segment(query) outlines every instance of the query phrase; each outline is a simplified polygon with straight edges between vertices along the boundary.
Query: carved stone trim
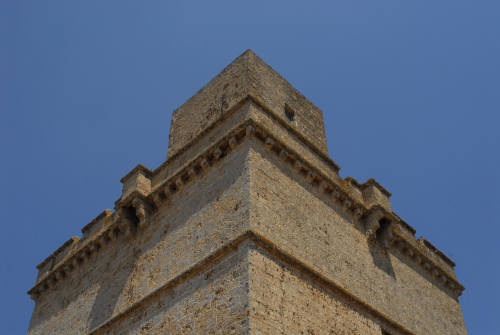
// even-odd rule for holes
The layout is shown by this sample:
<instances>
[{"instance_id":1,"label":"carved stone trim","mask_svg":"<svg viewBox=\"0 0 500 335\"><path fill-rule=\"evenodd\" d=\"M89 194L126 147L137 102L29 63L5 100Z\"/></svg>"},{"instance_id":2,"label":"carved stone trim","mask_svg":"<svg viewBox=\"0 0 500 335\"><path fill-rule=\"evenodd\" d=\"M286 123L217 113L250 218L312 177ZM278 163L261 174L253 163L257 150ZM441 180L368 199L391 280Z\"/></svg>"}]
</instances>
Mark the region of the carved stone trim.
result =
<instances>
[{"instance_id":1,"label":"carved stone trim","mask_svg":"<svg viewBox=\"0 0 500 335\"><path fill-rule=\"evenodd\" d=\"M102 231L93 237L86 240L78 240L81 244L73 253L54 266L50 271L38 279L37 283L28 292L32 299L37 299L41 294L49 289L56 287L58 282L70 276L74 270L83 264L106 246L111 244L120 235L124 235L131 238L137 230L145 227L151 207L148 200L140 193L137 192L132 194L124 201L118 202L121 206L116 209L111 218L112 222ZM130 206L135 210L135 214L139 220L136 230L134 228L126 211L126 206Z\"/></svg>"},{"instance_id":2,"label":"carved stone trim","mask_svg":"<svg viewBox=\"0 0 500 335\"><path fill-rule=\"evenodd\" d=\"M389 246L397 250L409 260L420 267L429 274L456 299L461 296L462 293L465 289L465 287L457 281L454 277L449 274L439 265L427 256L403 234L400 233L400 225L393 221L388 228L385 238Z\"/></svg>"},{"instance_id":3,"label":"carved stone trim","mask_svg":"<svg viewBox=\"0 0 500 335\"><path fill-rule=\"evenodd\" d=\"M365 219L365 234L368 240L371 241L375 241L377 232L380 228L380 220L384 218L384 212L379 209L373 211L369 214L367 216Z\"/></svg>"},{"instance_id":4,"label":"carved stone trim","mask_svg":"<svg viewBox=\"0 0 500 335\"><path fill-rule=\"evenodd\" d=\"M414 335L414 333L398 322L375 308L370 304L341 286L331 279L316 271L311 265L306 263L285 251L268 239L254 231L246 231L233 239L228 241L218 249L156 289L127 307L126 309L107 319L88 333L91 335L98 335L107 331L116 323L125 318L142 306L149 302L167 289L177 286L195 275L218 259L232 251L247 241L251 241L255 244L249 248L259 248L269 254L270 257L275 257L290 267L298 270L313 282L332 293L342 301L358 309L362 313L373 318L385 328L393 330L399 334Z\"/></svg>"}]
</instances>

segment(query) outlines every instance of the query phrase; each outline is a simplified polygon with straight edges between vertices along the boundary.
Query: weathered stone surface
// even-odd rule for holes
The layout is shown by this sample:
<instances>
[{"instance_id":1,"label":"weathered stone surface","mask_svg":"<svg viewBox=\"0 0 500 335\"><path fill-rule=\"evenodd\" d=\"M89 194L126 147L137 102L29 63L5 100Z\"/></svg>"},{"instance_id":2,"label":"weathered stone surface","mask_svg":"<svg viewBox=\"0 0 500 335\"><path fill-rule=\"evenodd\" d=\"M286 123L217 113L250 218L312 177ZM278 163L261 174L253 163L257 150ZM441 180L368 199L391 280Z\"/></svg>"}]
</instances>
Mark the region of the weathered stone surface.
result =
<instances>
[{"instance_id":1,"label":"weathered stone surface","mask_svg":"<svg viewBox=\"0 0 500 335\"><path fill-rule=\"evenodd\" d=\"M381 335L380 325L318 283L285 263L277 260L271 255L258 248L253 248L249 254L250 274L250 324L251 334L327 334L350 335L354 334L365 335Z\"/></svg>"},{"instance_id":2,"label":"weathered stone surface","mask_svg":"<svg viewBox=\"0 0 500 335\"><path fill-rule=\"evenodd\" d=\"M29 328L30 334L383 334L467 334L458 299L464 288L456 279L453 262L425 238L415 239L415 230L392 211L388 191L373 179L360 183L353 178L340 178L338 165L327 156L321 112L250 51L245 53L174 113L167 161L152 171L140 165L124 177L122 196L116 202L114 211L106 210L82 229L83 238L71 238L39 265L39 274L35 285L29 292L36 302Z\"/></svg>"},{"instance_id":3,"label":"weathered stone surface","mask_svg":"<svg viewBox=\"0 0 500 335\"><path fill-rule=\"evenodd\" d=\"M46 334L48 329L53 334L87 334L158 288L181 274L247 230L249 219L248 205L249 191L248 173L246 160L248 148L244 145L237 148L228 159L218 162L212 169L201 175L196 183L187 184L159 208L151 218L151 222L145 230L139 231L131 238L120 235L110 245L103 247L65 278L57 283L54 288L46 291L37 299L30 327L30 334Z\"/></svg>"},{"instance_id":4,"label":"weathered stone surface","mask_svg":"<svg viewBox=\"0 0 500 335\"><path fill-rule=\"evenodd\" d=\"M206 130L218 120L222 119L234 109L245 97L250 96L261 102L289 126L296 129L323 152L327 154L326 139L322 112L274 70L251 51L249 49L236 59L199 91L174 112L171 125L168 156L171 157L187 144L192 141L201 133ZM294 111L295 116L291 122L286 114L286 110Z\"/></svg>"},{"instance_id":5,"label":"weathered stone surface","mask_svg":"<svg viewBox=\"0 0 500 335\"><path fill-rule=\"evenodd\" d=\"M152 172L141 164L140 164L133 169L125 176L121 180L123 185L122 192L122 198L125 198L133 192L136 191L145 195L149 194L151 190L151 176Z\"/></svg>"},{"instance_id":6,"label":"weathered stone surface","mask_svg":"<svg viewBox=\"0 0 500 335\"><path fill-rule=\"evenodd\" d=\"M97 330L92 334L104 334L108 335L123 334L184 334L188 333L205 334L246 334L249 330L248 308L249 304L248 285L248 247L245 243L223 255L218 259L194 273L190 277L176 285L168 285L158 291L135 309L117 318L104 327Z\"/></svg>"},{"instance_id":7,"label":"weathered stone surface","mask_svg":"<svg viewBox=\"0 0 500 335\"><path fill-rule=\"evenodd\" d=\"M379 242L370 243L365 236L360 220L356 219L337 202L320 193L296 173L291 166L283 166L276 155L271 155L258 144L251 153L251 229L265 237L317 271L323 274L360 299L417 334L466 334L459 304L439 282L420 269L409 257L396 250L385 251Z\"/></svg>"}]
</instances>

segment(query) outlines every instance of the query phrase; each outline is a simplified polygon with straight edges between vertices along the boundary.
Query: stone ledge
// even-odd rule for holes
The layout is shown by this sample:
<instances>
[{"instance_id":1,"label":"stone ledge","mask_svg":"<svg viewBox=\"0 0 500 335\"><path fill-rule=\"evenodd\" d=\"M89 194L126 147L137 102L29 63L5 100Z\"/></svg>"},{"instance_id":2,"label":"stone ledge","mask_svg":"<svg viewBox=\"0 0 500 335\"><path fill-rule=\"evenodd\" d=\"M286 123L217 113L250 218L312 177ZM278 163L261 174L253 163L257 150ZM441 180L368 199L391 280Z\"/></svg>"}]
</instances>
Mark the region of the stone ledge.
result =
<instances>
[{"instance_id":1,"label":"stone ledge","mask_svg":"<svg viewBox=\"0 0 500 335\"><path fill-rule=\"evenodd\" d=\"M82 239L86 239L90 237L99 231L103 228L105 223L105 219L111 216L113 212L111 209L106 209L102 212L95 218L89 223L81 229L82 235Z\"/></svg>"},{"instance_id":2,"label":"stone ledge","mask_svg":"<svg viewBox=\"0 0 500 335\"><path fill-rule=\"evenodd\" d=\"M403 235L399 233L398 229L395 226L392 231L394 238L390 241L391 245L398 249L401 253L405 255L416 264L420 266L423 270L427 272L443 287L449 292L454 299L458 299L466 288L456 280L454 275L451 274L435 261L428 253L424 251L425 249L420 248L411 240L406 239Z\"/></svg>"},{"instance_id":3,"label":"stone ledge","mask_svg":"<svg viewBox=\"0 0 500 335\"><path fill-rule=\"evenodd\" d=\"M275 113L262 101L258 98L249 95L248 98L253 100L253 102L266 112L273 118L282 126L286 129L292 134L296 136L317 155L334 169L337 174L340 170L342 168L327 155L320 150L317 146L307 139L307 137L294 128L289 125L286 121Z\"/></svg>"},{"instance_id":4,"label":"stone ledge","mask_svg":"<svg viewBox=\"0 0 500 335\"><path fill-rule=\"evenodd\" d=\"M432 250L415 239L413 235L408 233L407 228L398 221L398 217L386 211L381 207L374 207L370 209L370 213L379 212L379 216L389 220L389 224L385 227L376 227L381 230L380 234L386 247L391 248L400 252L426 272L430 274L437 282L442 287L456 300L466 288L458 282L453 271L453 267L446 268L441 261L441 257Z\"/></svg>"},{"instance_id":5,"label":"stone ledge","mask_svg":"<svg viewBox=\"0 0 500 335\"><path fill-rule=\"evenodd\" d=\"M422 244L426 247L432 251L447 263L452 267L456 266L455 262L453 261L445 254L433 244L425 238L421 237L417 239L418 243Z\"/></svg>"},{"instance_id":6,"label":"stone ledge","mask_svg":"<svg viewBox=\"0 0 500 335\"><path fill-rule=\"evenodd\" d=\"M40 263L36 266L39 271L38 279L45 273L51 270L52 266L57 262L57 258L63 259L71 250L72 248L80 239L78 236L73 236L65 242L57 249Z\"/></svg>"},{"instance_id":7,"label":"stone ledge","mask_svg":"<svg viewBox=\"0 0 500 335\"><path fill-rule=\"evenodd\" d=\"M223 122L235 112L239 110L243 105L249 102L253 102L255 104L274 119L289 132L295 136L331 167L337 172L340 170L340 166L336 163L328 156L325 154L315 145L296 129L292 127L284 120L274 112L264 103L254 96L249 94L237 103L230 107L224 115L210 124L194 138L184 146L168 157L166 161L151 172L155 176L163 167L179 157L183 153L189 149L202 138L212 131L218 125Z\"/></svg>"},{"instance_id":8,"label":"stone ledge","mask_svg":"<svg viewBox=\"0 0 500 335\"><path fill-rule=\"evenodd\" d=\"M289 266L299 271L304 274L311 280L338 297L344 302L356 307L365 314L373 318L387 329L403 334L410 335L415 334L396 321L373 307L351 292L345 289L324 275L315 270L309 265L289 254L271 241L256 232L250 230L227 242L217 250L150 293L134 303L123 311L116 315L111 317L89 332L89 335L97 335L105 331L115 323L129 315L143 305L151 301L155 296L168 289L177 286L181 283L200 272L215 261L219 259L238 247L246 241L250 241L273 256L284 262Z\"/></svg>"},{"instance_id":9,"label":"stone ledge","mask_svg":"<svg viewBox=\"0 0 500 335\"><path fill-rule=\"evenodd\" d=\"M150 196L157 207L172 194L195 176L218 160L226 156L233 147L240 143L245 136L253 135L261 141L270 150L276 153L282 161L292 164L296 170L304 176L308 182L317 186L323 191L334 196L339 201L342 203L344 208L353 212L356 217L361 217L367 208L352 197L347 190L315 169L308 161L304 159L293 150L273 137L268 130L250 119L236 127L217 143L196 158L186 164L184 168L171 176L161 184L153 189Z\"/></svg>"},{"instance_id":10,"label":"stone ledge","mask_svg":"<svg viewBox=\"0 0 500 335\"><path fill-rule=\"evenodd\" d=\"M390 198L392 195L388 190L381 185L378 181L373 178L370 178L358 186L363 190L366 189L368 187L373 186L380 190L386 197Z\"/></svg>"},{"instance_id":11,"label":"stone ledge","mask_svg":"<svg viewBox=\"0 0 500 335\"><path fill-rule=\"evenodd\" d=\"M274 138L266 129L250 120L241 126L237 127L218 143L208 150L208 154L194 160L178 173L152 191L152 196L157 207L160 206L162 201L166 200L170 194L174 193L182 185L189 180L196 171L200 171L212 164L217 160L225 156L232 147L229 144L232 140L235 146L245 136L250 135L254 135L261 140L268 150L276 153L281 161L290 163L295 167L296 171L303 175L308 182L316 186L323 192L333 196L334 200L340 202L346 211L350 212L358 219L379 208L383 208L384 216L401 227L412 235L405 238L413 245L417 242L413 236L415 232L414 228L409 225L392 212L389 212L384 208L378 205L371 207L369 211L364 204L360 203L345 189L317 171L306 161L302 159L298 154ZM456 279L440 266L436 265L429 270L435 272L437 268L440 275L446 274L446 279L443 284L448 284L444 287L453 288L457 288L460 292L455 290L453 294L456 298L460 295L464 288ZM368 179L365 187L374 185L379 188L385 191L385 195L391 194L373 179ZM422 255L432 263L433 263L429 255Z\"/></svg>"}]
</instances>

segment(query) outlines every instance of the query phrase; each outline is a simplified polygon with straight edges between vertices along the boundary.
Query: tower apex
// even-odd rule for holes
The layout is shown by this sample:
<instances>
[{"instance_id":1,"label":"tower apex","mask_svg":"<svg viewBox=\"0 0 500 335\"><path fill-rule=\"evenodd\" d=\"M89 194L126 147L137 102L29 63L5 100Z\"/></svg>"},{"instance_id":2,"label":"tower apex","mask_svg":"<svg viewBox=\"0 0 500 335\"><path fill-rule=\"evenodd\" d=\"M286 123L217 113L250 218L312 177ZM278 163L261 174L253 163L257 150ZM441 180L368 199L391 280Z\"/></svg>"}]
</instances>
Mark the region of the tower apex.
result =
<instances>
[{"instance_id":1,"label":"tower apex","mask_svg":"<svg viewBox=\"0 0 500 335\"><path fill-rule=\"evenodd\" d=\"M232 114L243 101L249 98L254 100L280 118L323 153L327 155L327 146L322 111L311 102L270 66L254 53L251 49L247 49L194 95L173 112L170 132L168 152L168 159L176 153L214 123Z\"/></svg>"}]
</instances>

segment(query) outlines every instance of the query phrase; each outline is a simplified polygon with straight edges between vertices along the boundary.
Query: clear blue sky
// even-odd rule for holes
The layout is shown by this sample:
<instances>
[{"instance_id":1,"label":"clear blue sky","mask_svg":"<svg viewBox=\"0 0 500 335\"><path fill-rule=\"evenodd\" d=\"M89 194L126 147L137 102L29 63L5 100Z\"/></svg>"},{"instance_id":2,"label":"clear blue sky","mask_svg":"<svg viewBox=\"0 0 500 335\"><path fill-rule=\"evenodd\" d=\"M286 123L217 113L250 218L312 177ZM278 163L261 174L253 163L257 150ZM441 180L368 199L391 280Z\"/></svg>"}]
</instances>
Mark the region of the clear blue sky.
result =
<instances>
[{"instance_id":1,"label":"clear blue sky","mask_svg":"<svg viewBox=\"0 0 500 335\"><path fill-rule=\"evenodd\" d=\"M121 190L119 179L139 162L153 168L165 160L171 113L246 48L251 48L324 111L330 156L342 166L341 174L363 180L373 176L393 193L392 201L395 211L457 262L458 279L468 288L460 299L470 334L500 335L500 260L500 1L479 0L405 1L398 0L336 1L45 1L1 0L0 5L0 171L1 193L0 276L1 290L0 323L3 334L25 334L33 305L26 292L35 281L35 266L106 207L111 209Z\"/></svg>"}]
</instances>

